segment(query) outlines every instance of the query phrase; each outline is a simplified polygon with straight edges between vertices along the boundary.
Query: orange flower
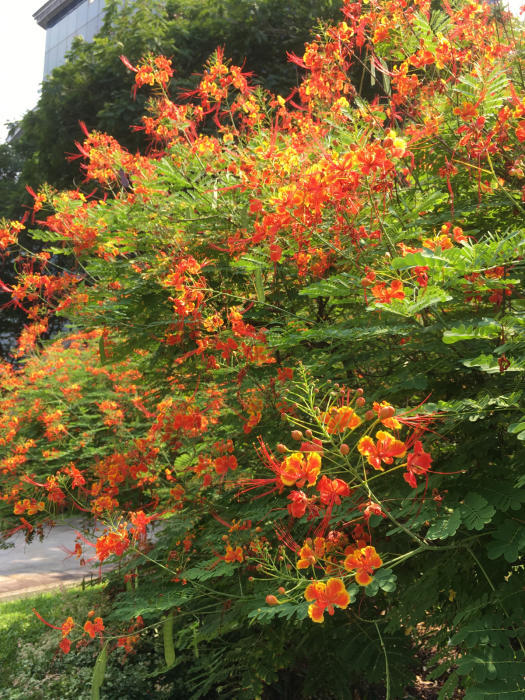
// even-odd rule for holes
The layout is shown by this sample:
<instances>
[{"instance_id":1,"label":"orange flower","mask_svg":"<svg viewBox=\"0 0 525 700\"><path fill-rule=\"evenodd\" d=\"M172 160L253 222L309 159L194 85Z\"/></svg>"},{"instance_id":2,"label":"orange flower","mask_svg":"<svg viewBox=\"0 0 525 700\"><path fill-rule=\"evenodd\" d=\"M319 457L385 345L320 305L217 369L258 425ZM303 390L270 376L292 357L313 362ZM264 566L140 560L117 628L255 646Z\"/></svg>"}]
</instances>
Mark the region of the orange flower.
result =
<instances>
[{"instance_id":1,"label":"orange flower","mask_svg":"<svg viewBox=\"0 0 525 700\"><path fill-rule=\"evenodd\" d=\"M390 287L387 287L385 283L379 283L371 288L371 292L378 302L388 304L395 299L405 299L405 294L403 288L403 284L401 280L397 279L391 283Z\"/></svg>"},{"instance_id":2,"label":"orange flower","mask_svg":"<svg viewBox=\"0 0 525 700\"><path fill-rule=\"evenodd\" d=\"M347 555L344 562L344 568L349 571L356 570L355 579L358 584L365 586L369 585L373 579L371 575L374 570L382 566L382 561L373 546L366 546Z\"/></svg>"},{"instance_id":3,"label":"orange flower","mask_svg":"<svg viewBox=\"0 0 525 700\"><path fill-rule=\"evenodd\" d=\"M243 561L243 552L242 547L238 546L234 549L228 544L226 548L226 553L223 558L225 562L232 563L236 561L240 563Z\"/></svg>"},{"instance_id":4,"label":"orange flower","mask_svg":"<svg viewBox=\"0 0 525 700\"><path fill-rule=\"evenodd\" d=\"M325 540L321 537L317 537L314 541L312 549L312 541L309 537L305 542L302 548L298 551L299 560L297 564L297 569L302 569L307 568L312 565L313 566L317 559L323 556L325 551Z\"/></svg>"},{"instance_id":5,"label":"orange flower","mask_svg":"<svg viewBox=\"0 0 525 700\"><path fill-rule=\"evenodd\" d=\"M302 452L297 452L291 454L283 460L280 470L280 480L283 485L288 486L297 485L300 489L306 482L309 487L315 485L321 466L321 455L317 452L310 452L305 456Z\"/></svg>"},{"instance_id":6,"label":"orange flower","mask_svg":"<svg viewBox=\"0 0 525 700\"><path fill-rule=\"evenodd\" d=\"M236 457L233 455L223 455L215 458L214 462L215 472L220 475L223 475L227 473L228 469L232 470L236 469L238 465Z\"/></svg>"},{"instance_id":7,"label":"orange flower","mask_svg":"<svg viewBox=\"0 0 525 700\"><path fill-rule=\"evenodd\" d=\"M127 530L125 526L121 525L117 531L109 532L108 534L100 536L97 540L96 545L96 553L100 562L102 562L112 554L116 554L117 556L121 556L130 544Z\"/></svg>"},{"instance_id":8,"label":"orange flower","mask_svg":"<svg viewBox=\"0 0 525 700\"><path fill-rule=\"evenodd\" d=\"M101 617L96 617L93 622L87 620L84 625L84 631L93 639L97 633L101 633L104 629L104 625Z\"/></svg>"},{"instance_id":9,"label":"orange flower","mask_svg":"<svg viewBox=\"0 0 525 700\"><path fill-rule=\"evenodd\" d=\"M75 624L74 621L72 617L68 617L64 623L62 624L61 629L63 637L65 637L69 635Z\"/></svg>"},{"instance_id":10,"label":"orange flower","mask_svg":"<svg viewBox=\"0 0 525 700\"><path fill-rule=\"evenodd\" d=\"M308 602L313 601L308 609L308 613L312 621L319 623L324 622L324 613L326 609L330 616L334 614L334 605L345 610L350 601L350 597L345 588L343 581L338 578L331 578L325 583L316 581L308 585L304 593L305 598Z\"/></svg>"},{"instance_id":11,"label":"orange flower","mask_svg":"<svg viewBox=\"0 0 525 700\"><path fill-rule=\"evenodd\" d=\"M329 410L321 415L321 422L326 426L326 431L330 434L341 433L347 430L353 430L361 424L361 419L350 406L346 406L338 407L332 406Z\"/></svg>"},{"instance_id":12,"label":"orange flower","mask_svg":"<svg viewBox=\"0 0 525 700\"><path fill-rule=\"evenodd\" d=\"M453 113L461 117L465 121L471 121L478 116L477 105L469 102L463 102L462 107L457 107L453 109Z\"/></svg>"},{"instance_id":13,"label":"orange flower","mask_svg":"<svg viewBox=\"0 0 525 700\"><path fill-rule=\"evenodd\" d=\"M521 142L525 141L525 121L520 121L516 129L516 135L519 141Z\"/></svg>"},{"instance_id":14,"label":"orange flower","mask_svg":"<svg viewBox=\"0 0 525 700\"><path fill-rule=\"evenodd\" d=\"M297 569L303 569L307 568L315 563L316 559L314 552L308 544L306 544L299 550L298 554L300 558L297 563Z\"/></svg>"},{"instance_id":15,"label":"orange flower","mask_svg":"<svg viewBox=\"0 0 525 700\"><path fill-rule=\"evenodd\" d=\"M397 430L401 429L401 424L395 417L395 408L385 401L380 402L382 403L374 402L373 405L373 409L377 414L379 419L384 426L390 429Z\"/></svg>"},{"instance_id":16,"label":"orange flower","mask_svg":"<svg viewBox=\"0 0 525 700\"><path fill-rule=\"evenodd\" d=\"M377 444L368 436L365 436L359 440L357 447L359 452L366 457L370 465L377 470L383 470L381 463L391 464L394 458L402 457L406 451L405 443L395 438L389 433L385 431L380 431L376 432Z\"/></svg>"}]
</instances>

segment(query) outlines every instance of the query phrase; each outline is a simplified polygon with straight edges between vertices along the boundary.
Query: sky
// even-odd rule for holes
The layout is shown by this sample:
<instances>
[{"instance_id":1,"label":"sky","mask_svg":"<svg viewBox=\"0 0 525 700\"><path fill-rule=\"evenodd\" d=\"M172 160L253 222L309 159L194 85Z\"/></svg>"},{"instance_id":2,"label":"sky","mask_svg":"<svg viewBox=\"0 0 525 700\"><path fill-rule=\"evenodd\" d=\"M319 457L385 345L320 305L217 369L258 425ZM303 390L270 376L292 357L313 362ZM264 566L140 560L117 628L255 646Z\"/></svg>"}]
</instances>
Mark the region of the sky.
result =
<instances>
[{"instance_id":1,"label":"sky","mask_svg":"<svg viewBox=\"0 0 525 700\"><path fill-rule=\"evenodd\" d=\"M45 2L45 0L0 0L1 7L0 12L0 144L5 141L7 134L5 122L18 120L37 103L43 74L45 41L45 31L37 25L32 16ZM517 13L525 0L508 0L509 7Z\"/></svg>"},{"instance_id":2,"label":"sky","mask_svg":"<svg viewBox=\"0 0 525 700\"><path fill-rule=\"evenodd\" d=\"M40 85L43 75L45 40L45 30L39 27L31 15L45 4L45 0L0 0L0 143L4 143L7 133L5 121L16 121L27 111L35 106L38 100Z\"/></svg>"}]
</instances>

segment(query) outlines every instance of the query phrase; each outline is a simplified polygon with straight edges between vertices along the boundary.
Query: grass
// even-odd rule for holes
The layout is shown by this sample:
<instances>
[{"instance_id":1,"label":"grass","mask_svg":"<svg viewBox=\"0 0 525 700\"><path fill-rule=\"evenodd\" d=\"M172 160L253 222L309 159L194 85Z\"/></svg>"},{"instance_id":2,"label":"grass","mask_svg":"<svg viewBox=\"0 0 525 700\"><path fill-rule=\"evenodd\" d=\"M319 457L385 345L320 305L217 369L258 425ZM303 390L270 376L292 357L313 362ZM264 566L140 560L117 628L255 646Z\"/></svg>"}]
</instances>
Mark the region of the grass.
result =
<instances>
[{"instance_id":1,"label":"grass","mask_svg":"<svg viewBox=\"0 0 525 700\"><path fill-rule=\"evenodd\" d=\"M0 675L0 697L6 697L4 691L11 689L18 676L22 675L20 667L21 657L20 650L29 645L42 649L48 649L53 657L53 644L57 649L61 636L58 631L52 630L41 622L33 612L33 607L45 620L59 627L69 615L82 625L90 609L99 609L104 603L104 584L97 584L84 588L78 587L52 591L0 603L0 668L4 671Z\"/></svg>"}]
</instances>

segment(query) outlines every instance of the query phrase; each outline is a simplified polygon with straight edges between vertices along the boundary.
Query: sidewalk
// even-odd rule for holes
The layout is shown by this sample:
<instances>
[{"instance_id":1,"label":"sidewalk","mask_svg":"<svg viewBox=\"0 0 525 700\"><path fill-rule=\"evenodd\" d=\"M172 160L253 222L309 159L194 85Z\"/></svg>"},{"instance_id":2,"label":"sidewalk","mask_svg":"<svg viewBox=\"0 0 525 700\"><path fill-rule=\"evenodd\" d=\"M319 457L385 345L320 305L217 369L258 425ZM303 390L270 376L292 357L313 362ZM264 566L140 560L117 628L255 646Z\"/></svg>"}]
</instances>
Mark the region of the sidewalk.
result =
<instances>
[{"instance_id":1,"label":"sidewalk","mask_svg":"<svg viewBox=\"0 0 525 700\"><path fill-rule=\"evenodd\" d=\"M76 537L75 529L80 529L82 524L78 521L71 521L71 524L57 526L47 533L43 541L37 539L26 545L23 533L16 533L8 542L16 545L8 549L0 549L0 601L6 600L81 582L84 578L88 580L99 578L99 565L81 566L76 556L69 556L66 550L73 551Z\"/></svg>"}]
</instances>

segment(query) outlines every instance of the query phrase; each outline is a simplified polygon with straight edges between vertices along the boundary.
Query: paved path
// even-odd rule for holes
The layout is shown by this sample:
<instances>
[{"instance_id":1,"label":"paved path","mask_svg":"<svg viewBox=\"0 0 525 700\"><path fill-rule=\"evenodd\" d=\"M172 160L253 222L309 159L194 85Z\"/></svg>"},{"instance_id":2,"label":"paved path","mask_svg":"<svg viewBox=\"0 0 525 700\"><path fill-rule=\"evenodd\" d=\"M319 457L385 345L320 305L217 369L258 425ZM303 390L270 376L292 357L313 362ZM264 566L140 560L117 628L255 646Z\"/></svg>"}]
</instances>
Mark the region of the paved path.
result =
<instances>
[{"instance_id":1,"label":"paved path","mask_svg":"<svg viewBox=\"0 0 525 700\"><path fill-rule=\"evenodd\" d=\"M81 528L81 523L74 521L68 525L58 525L48 532L41 543L37 538L29 544L25 543L24 533L18 532L8 541L14 543L14 547L7 549L0 549L0 601L72 584L98 577L99 567L90 565L81 566L77 557L68 555L66 550L73 551L76 535L75 528Z\"/></svg>"}]
</instances>

